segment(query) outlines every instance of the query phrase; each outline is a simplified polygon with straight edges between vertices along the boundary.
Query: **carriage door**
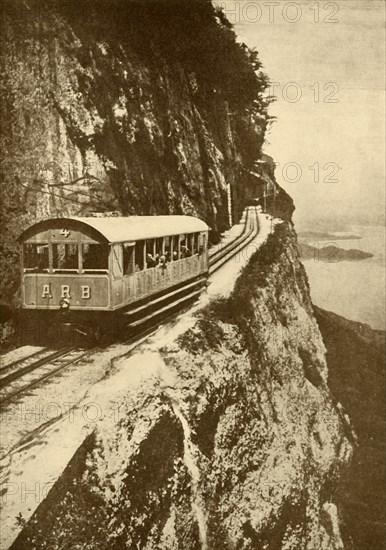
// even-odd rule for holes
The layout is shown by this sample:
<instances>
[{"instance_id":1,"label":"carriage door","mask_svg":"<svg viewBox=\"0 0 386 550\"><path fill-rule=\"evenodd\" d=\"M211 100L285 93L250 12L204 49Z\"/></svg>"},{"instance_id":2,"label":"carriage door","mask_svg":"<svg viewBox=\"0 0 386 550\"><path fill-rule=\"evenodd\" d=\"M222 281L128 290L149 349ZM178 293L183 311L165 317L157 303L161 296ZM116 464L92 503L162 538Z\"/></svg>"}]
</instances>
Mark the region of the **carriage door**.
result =
<instances>
[{"instance_id":1,"label":"carriage door","mask_svg":"<svg viewBox=\"0 0 386 550\"><path fill-rule=\"evenodd\" d=\"M112 247L111 259L112 283L112 287L111 304L113 308L115 308L123 304L123 250L121 244L114 244Z\"/></svg>"}]
</instances>

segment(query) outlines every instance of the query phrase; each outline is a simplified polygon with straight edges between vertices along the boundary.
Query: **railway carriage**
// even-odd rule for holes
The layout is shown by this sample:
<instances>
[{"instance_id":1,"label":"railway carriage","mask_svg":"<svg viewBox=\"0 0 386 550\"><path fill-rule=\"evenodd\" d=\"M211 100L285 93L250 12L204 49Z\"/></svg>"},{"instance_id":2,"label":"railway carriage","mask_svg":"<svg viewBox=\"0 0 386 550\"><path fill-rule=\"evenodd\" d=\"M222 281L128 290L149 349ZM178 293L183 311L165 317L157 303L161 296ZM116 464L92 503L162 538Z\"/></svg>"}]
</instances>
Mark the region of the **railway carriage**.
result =
<instances>
[{"instance_id":1,"label":"railway carriage","mask_svg":"<svg viewBox=\"0 0 386 550\"><path fill-rule=\"evenodd\" d=\"M23 341L42 341L51 332L49 339L56 340L61 336L94 334L97 338L101 334L111 333L136 318L136 313L151 306L152 300L161 301L163 296L181 293L186 288L195 289L204 283L208 270L208 226L201 220L188 216L135 216L131 217L70 217L44 220L28 228L19 238L22 250L22 313Z\"/></svg>"}]
</instances>

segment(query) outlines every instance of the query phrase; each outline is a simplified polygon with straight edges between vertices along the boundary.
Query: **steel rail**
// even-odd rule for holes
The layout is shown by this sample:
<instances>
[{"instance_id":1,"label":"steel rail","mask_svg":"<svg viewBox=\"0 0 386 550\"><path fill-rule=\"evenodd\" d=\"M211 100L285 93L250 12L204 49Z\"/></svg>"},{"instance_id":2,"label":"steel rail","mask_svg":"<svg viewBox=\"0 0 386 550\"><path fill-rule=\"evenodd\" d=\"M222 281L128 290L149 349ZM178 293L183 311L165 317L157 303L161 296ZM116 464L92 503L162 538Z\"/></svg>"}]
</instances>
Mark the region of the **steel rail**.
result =
<instances>
[{"instance_id":1,"label":"steel rail","mask_svg":"<svg viewBox=\"0 0 386 550\"><path fill-rule=\"evenodd\" d=\"M98 348L92 348L94 349L84 351L81 355L66 362L65 364L61 365L50 372L45 374L37 379L26 385L5 396L4 398L0 400L0 406L7 402L10 401L22 393L26 393L25 392L51 377L67 367L80 361L84 356L88 355ZM76 348L72 348L71 350L67 350L67 353L62 352L62 355L57 357L56 360L76 350ZM44 364L39 366L45 366ZM21 380L21 377L17 378ZM47 361L47 365L49 364Z\"/></svg>"},{"instance_id":2,"label":"steel rail","mask_svg":"<svg viewBox=\"0 0 386 550\"><path fill-rule=\"evenodd\" d=\"M244 225L242 232L234 239L229 243L220 248L219 250L215 251L211 254L209 254L209 258L210 262L215 263L219 259L228 251L230 247L238 244L244 240L248 225L249 222L250 212L248 208Z\"/></svg>"},{"instance_id":3,"label":"steel rail","mask_svg":"<svg viewBox=\"0 0 386 550\"><path fill-rule=\"evenodd\" d=\"M31 364L23 368L0 379L0 389L2 389L14 381L31 372L36 369L49 363L77 349L73 346L70 347L63 349L57 350L51 354L38 360Z\"/></svg>"},{"instance_id":4,"label":"steel rail","mask_svg":"<svg viewBox=\"0 0 386 550\"><path fill-rule=\"evenodd\" d=\"M233 242L230 245L227 249L223 251L220 257L211 263L209 270L209 276L216 272L219 268L236 255L237 253L242 251L255 237L258 233L259 227L258 229L257 215L254 220L252 218L252 224L249 217L246 223L245 230L247 234ZM247 229L247 222L249 226Z\"/></svg>"},{"instance_id":5,"label":"steel rail","mask_svg":"<svg viewBox=\"0 0 386 550\"><path fill-rule=\"evenodd\" d=\"M13 361L10 363L3 365L0 366L0 373L7 370L11 369L19 364L32 358L39 354L44 353L45 349L46 348L43 348L39 350L34 352L33 353L22 358L17 359Z\"/></svg>"}]
</instances>

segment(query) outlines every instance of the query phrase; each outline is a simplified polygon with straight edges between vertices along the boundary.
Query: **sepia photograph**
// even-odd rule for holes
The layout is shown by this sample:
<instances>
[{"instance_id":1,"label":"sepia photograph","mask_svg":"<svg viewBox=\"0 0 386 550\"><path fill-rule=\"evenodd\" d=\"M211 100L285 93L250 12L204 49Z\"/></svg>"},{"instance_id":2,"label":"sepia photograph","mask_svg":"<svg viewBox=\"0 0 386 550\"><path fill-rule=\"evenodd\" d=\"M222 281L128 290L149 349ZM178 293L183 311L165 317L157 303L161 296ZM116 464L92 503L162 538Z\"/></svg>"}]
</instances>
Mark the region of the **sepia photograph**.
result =
<instances>
[{"instance_id":1,"label":"sepia photograph","mask_svg":"<svg viewBox=\"0 0 386 550\"><path fill-rule=\"evenodd\" d=\"M382 550L386 549L385 216L385 1L375 0L0 0L0 550Z\"/></svg>"}]
</instances>

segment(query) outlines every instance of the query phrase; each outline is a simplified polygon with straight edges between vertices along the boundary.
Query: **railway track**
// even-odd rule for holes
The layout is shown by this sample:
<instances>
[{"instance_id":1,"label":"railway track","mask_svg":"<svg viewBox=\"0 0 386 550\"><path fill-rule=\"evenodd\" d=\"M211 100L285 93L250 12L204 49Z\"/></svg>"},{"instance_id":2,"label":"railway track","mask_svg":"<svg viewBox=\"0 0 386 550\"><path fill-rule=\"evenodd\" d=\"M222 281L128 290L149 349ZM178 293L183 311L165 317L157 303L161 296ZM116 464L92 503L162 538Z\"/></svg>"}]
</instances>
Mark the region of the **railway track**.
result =
<instances>
[{"instance_id":1,"label":"railway track","mask_svg":"<svg viewBox=\"0 0 386 550\"><path fill-rule=\"evenodd\" d=\"M47 354L47 350L42 351L34 353L27 357L4 367L1 371L6 371L10 370L12 372L0 372L0 390L22 376L49 362L61 357L67 350L57 350L54 352ZM31 362L30 360L37 355L43 355L39 359ZM43 352L46 351L46 354Z\"/></svg>"},{"instance_id":2,"label":"railway track","mask_svg":"<svg viewBox=\"0 0 386 550\"><path fill-rule=\"evenodd\" d=\"M240 236L230 243L219 250L210 255L209 275L211 275L217 271L221 266L235 256L237 253L242 251L254 238L258 232L258 224L256 212L256 207L254 211L256 215L252 216L249 208L247 211L246 220L243 231Z\"/></svg>"},{"instance_id":3,"label":"railway track","mask_svg":"<svg viewBox=\"0 0 386 550\"><path fill-rule=\"evenodd\" d=\"M10 402L69 367L77 363L98 348L85 349L73 346L53 351L45 349L33 353L29 356L22 358L0 368L0 406ZM138 345L146 338L157 330L160 326L185 310L197 299L206 283L206 278L202 277L196 280L139 305L124 314L127 320L126 329L130 331L129 339L124 343ZM258 232L257 209L248 208L246 215L245 224L242 232L237 238L210 254L209 276L216 272L223 265L246 247L254 239Z\"/></svg>"},{"instance_id":4,"label":"railway track","mask_svg":"<svg viewBox=\"0 0 386 550\"><path fill-rule=\"evenodd\" d=\"M10 363L3 365L0 366L0 379L6 371L7 372L17 369L22 363L27 362L31 359L32 359L38 355L43 354L47 351L45 348L43 348L36 351L35 351L31 354L13 361Z\"/></svg>"},{"instance_id":5,"label":"railway track","mask_svg":"<svg viewBox=\"0 0 386 550\"><path fill-rule=\"evenodd\" d=\"M86 356L93 352L96 348L84 350L80 348L73 347L55 351L48 356L33 363L22 369L22 372L15 373L6 383L3 379L0 384L0 407L6 403L27 392L48 379L62 371L66 368L77 363Z\"/></svg>"}]
</instances>

